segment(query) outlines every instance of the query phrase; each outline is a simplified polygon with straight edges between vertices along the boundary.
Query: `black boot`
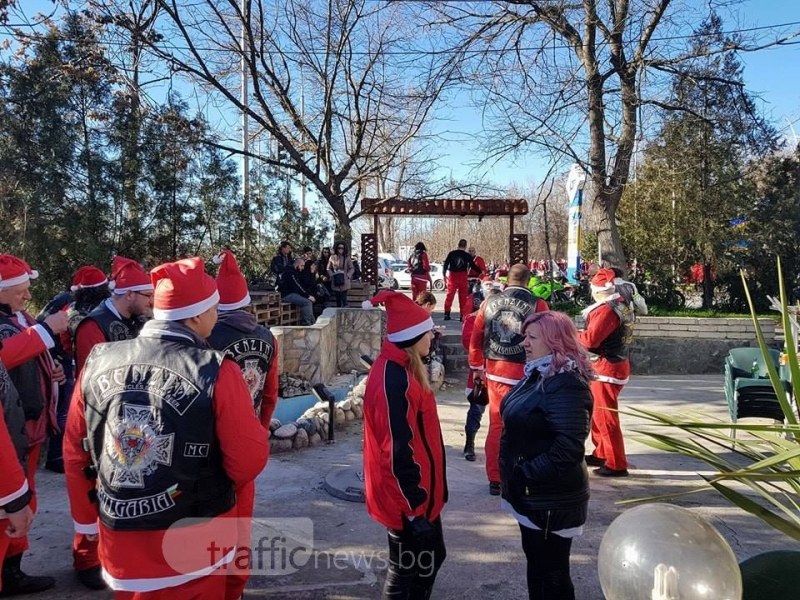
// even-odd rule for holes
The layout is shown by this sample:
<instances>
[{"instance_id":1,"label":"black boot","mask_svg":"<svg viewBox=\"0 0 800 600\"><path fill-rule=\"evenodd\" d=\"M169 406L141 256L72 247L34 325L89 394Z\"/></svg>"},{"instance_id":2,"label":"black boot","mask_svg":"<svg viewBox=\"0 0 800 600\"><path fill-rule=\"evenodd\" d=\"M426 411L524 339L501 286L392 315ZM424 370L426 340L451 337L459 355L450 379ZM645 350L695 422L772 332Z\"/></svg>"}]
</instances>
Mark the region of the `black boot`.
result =
<instances>
[{"instance_id":1,"label":"black boot","mask_svg":"<svg viewBox=\"0 0 800 600\"><path fill-rule=\"evenodd\" d=\"M37 593L50 589L55 586L55 578L48 576L30 576L21 571L21 565L22 553L14 556L8 557L4 560L2 568L2 591L0 591L0 597L8 597L18 595Z\"/></svg>"},{"instance_id":2,"label":"black boot","mask_svg":"<svg viewBox=\"0 0 800 600\"><path fill-rule=\"evenodd\" d=\"M472 462L476 460L475 450L474 448L475 434L466 433L466 441L463 453L466 460Z\"/></svg>"},{"instance_id":3,"label":"black boot","mask_svg":"<svg viewBox=\"0 0 800 600\"><path fill-rule=\"evenodd\" d=\"M444 320L447 321L451 320L451 315L449 311L448 311L444 313Z\"/></svg>"},{"instance_id":4,"label":"black boot","mask_svg":"<svg viewBox=\"0 0 800 600\"><path fill-rule=\"evenodd\" d=\"M76 575L79 581L86 587L93 590L100 590L107 589L107 585L103 579L100 566L96 566L88 569L76 571Z\"/></svg>"}]
</instances>

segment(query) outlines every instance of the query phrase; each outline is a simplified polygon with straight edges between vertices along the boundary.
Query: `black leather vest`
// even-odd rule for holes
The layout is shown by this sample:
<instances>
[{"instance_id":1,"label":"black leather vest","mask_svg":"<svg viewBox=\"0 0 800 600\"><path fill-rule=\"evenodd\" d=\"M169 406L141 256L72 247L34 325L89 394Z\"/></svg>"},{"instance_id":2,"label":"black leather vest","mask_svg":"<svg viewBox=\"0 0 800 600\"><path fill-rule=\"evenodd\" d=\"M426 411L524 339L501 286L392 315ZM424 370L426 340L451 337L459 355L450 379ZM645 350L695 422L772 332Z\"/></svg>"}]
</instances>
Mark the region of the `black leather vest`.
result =
<instances>
[{"instance_id":1,"label":"black leather vest","mask_svg":"<svg viewBox=\"0 0 800 600\"><path fill-rule=\"evenodd\" d=\"M100 520L114 530L153 530L166 529L182 518L209 518L229 510L235 503L234 489L222 466L221 452L214 431L213 391L223 357L219 353L182 340L142 337L132 340L95 345L87 360L82 380L88 444L98 478L97 492Z\"/></svg>"},{"instance_id":2,"label":"black leather vest","mask_svg":"<svg viewBox=\"0 0 800 600\"><path fill-rule=\"evenodd\" d=\"M527 317L535 311L537 299L526 289L519 287L510 287L501 294L493 296L488 299L484 309L484 354L487 359L519 363L525 363L525 352L522 344L524 337L522 333L522 325Z\"/></svg>"},{"instance_id":3,"label":"black leather vest","mask_svg":"<svg viewBox=\"0 0 800 600\"><path fill-rule=\"evenodd\" d=\"M18 393L26 420L37 420L41 415L46 403L42 386L38 358L34 357L8 371L10 378ZM23 331L5 314L0 314L0 340L12 337Z\"/></svg>"},{"instance_id":4,"label":"black leather vest","mask_svg":"<svg viewBox=\"0 0 800 600\"><path fill-rule=\"evenodd\" d=\"M26 467L25 459L28 445L25 430L25 414L19 395L4 365L0 362L0 404L3 410L5 423L19 460L24 470Z\"/></svg>"},{"instance_id":5,"label":"black leather vest","mask_svg":"<svg viewBox=\"0 0 800 600\"><path fill-rule=\"evenodd\" d=\"M85 320L89 319L98 324L105 337L106 341L111 342L133 339L138 334L138 330L134 328L132 321L122 319L116 316L106 305L104 301L92 310L80 323L77 327L76 331Z\"/></svg>"},{"instance_id":6,"label":"black leather vest","mask_svg":"<svg viewBox=\"0 0 800 600\"><path fill-rule=\"evenodd\" d=\"M635 317L633 305L626 302L614 301L610 301L610 306L619 318L620 323L616 330L610 335L596 348L587 349L592 353L601 356L611 362L620 362L628 359L629 348L632 342ZM591 312L587 318L591 320Z\"/></svg>"},{"instance_id":7,"label":"black leather vest","mask_svg":"<svg viewBox=\"0 0 800 600\"><path fill-rule=\"evenodd\" d=\"M71 338L74 344L78 327L83 320L88 315L90 311L81 310L77 309L73 302L67 310L68 324L68 330Z\"/></svg>"},{"instance_id":8,"label":"black leather vest","mask_svg":"<svg viewBox=\"0 0 800 600\"><path fill-rule=\"evenodd\" d=\"M253 402L256 413L260 418L263 397L264 385L275 355L275 339L273 335L266 327L260 326L251 331L244 331L225 322L222 316L217 322L208 341L213 348L223 352L238 364L242 372Z\"/></svg>"}]
</instances>

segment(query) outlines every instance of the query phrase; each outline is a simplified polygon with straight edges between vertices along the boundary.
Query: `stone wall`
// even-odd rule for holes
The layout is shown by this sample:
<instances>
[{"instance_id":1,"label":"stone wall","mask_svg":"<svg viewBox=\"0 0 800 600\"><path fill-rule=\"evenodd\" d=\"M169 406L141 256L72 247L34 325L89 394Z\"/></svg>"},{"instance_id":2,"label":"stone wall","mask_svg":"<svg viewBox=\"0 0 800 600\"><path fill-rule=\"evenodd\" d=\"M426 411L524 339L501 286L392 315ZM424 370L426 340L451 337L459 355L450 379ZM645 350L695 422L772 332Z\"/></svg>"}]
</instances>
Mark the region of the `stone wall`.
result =
<instances>
[{"instance_id":1,"label":"stone wall","mask_svg":"<svg viewBox=\"0 0 800 600\"><path fill-rule=\"evenodd\" d=\"M755 329L750 318L641 317L637 322L634 332L634 340L631 350L631 361L634 374L699 374L722 373L725 355L732 347L757 346ZM781 343L776 337L776 320L761 318L759 322L768 345L779 347Z\"/></svg>"},{"instance_id":2,"label":"stone wall","mask_svg":"<svg viewBox=\"0 0 800 600\"><path fill-rule=\"evenodd\" d=\"M279 372L301 377L315 383L328 382L338 373L348 373L354 370L361 372L366 372L359 359L361 354L377 356L385 330L385 312L381 310L327 308L312 326L286 326L270 328L277 340L279 348L278 357Z\"/></svg>"}]
</instances>

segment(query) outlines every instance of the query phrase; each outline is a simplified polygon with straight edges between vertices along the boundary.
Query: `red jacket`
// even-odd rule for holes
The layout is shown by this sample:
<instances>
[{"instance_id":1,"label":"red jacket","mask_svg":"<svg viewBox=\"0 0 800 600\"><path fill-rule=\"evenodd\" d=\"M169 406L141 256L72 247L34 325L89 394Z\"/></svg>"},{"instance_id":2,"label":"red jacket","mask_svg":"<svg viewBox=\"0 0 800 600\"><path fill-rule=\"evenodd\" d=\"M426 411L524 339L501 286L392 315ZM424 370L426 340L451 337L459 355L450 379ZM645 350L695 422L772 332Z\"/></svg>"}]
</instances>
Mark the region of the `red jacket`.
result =
<instances>
[{"instance_id":1,"label":"red jacket","mask_svg":"<svg viewBox=\"0 0 800 600\"><path fill-rule=\"evenodd\" d=\"M114 531L99 522L96 504L89 499L95 483L84 475L84 470L90 463L90 457L81 444L87 433L81 385L79 381L72 397L64 439L64 459L70 506L76 532L86 534L100 533L99 555L106 580L114 590L149 591L166 588L197 579L233 558L233 551L222 551L235 547L237 535L235 521L225 521L226 517L237 517L237 507L204 523L166 530L136 531ZM223 467L237 489L254 480L266 464L267 452L267 434L255 415L250 395L239 368L233 360L225 359L222 364L214 387L213 402L216 435L219 440L223 458Z\"/></svg>"},{"instance_id":2,"label":"red jacket","mask_svg":"<svg viewBox=\"0 0 800 600\"><path fill-rule=\"evenodd\" d=\"M364 398L364 469L367 511L374 520L391 529L402 530L405 518L411 516L434 520L440 515L448 496L445 472L445 453L434 393L424 390L408 369L408 359L405 352L389 341L384 341L381 351L370 371Z\"/></svg>"},{"instance_id":3,"label":"red jacket","mask_svg":"<svg viewBox=\"0 0 800 600\"><path fill-rule=\"evenodd\" d=\"M23 311L12 316L11 320L19 332L3 339L3 345L0 351L0 359L9 371L31 360L37 361L45 406L37 420L26 420L26 435L30 446L43 443L47 439L48 429L58 431L56 415L56 406L58 395L58 386L53 382L52 373L55 364L47 349L54 347L54 341L47 328L37 323L31 315Z\"/></svg>"},{"instance_id":4,"label":"red jacket","mask_svg":"<svg viewBox=\"0 0 800 600\"><path fill-rule=\"evenodd\" d=\"M479 269L470 268L468 275L468 277L473 278L480 278L483 274L487 273L487 269L486 264L483 258L479 256L475 256L474 259L475 264Z\"/></svg>"},{"instance_id":5,"label":"red jacket","mask_svg":"<svg viewBox=\"0 0 800 600\"><path fill-rule=\"evenodd\" d=\"M0 480L0 535L5 535L5 528L7 524L3 519L5 506L15 502L22 503L23 507L27 504L23 498L31 499L27 480L5 422L4 412L2 408L2 399L0 399L0 472L2 476Z\"/></svg>"},{"instance_id":6,"label":"red jacket","mask_svg":"<svg viewBox=\"0 0 800 600\"><path fill-rule=\"evenodd\" d=\"M581 344L587 349L598 348L605 339L614 333L620 326L620 319L608 301L588 307L584 312L586 319L586 328L578 333L578 338ZM630 360L612 362L601 356L591 362L598 381L620 385L628 383L630 372Z\"/></svg>"},{"instance_id":7,"label":"red jacket","mask_svg":"<svg viewBox=\"0 0 800 600\"><path fill-rule=\"evenodd\" d=\"M473 332L470 340L468 361L471 370L486 371L486 379L499 381L513 386L524 377L524 363L517 363L506 361L486 359L484 355L484 347L485 321L484 306L480 307L475 318ZM543 299L537 299L534 312L543 312L549 310L548 304Z\"/></svg>"}]
</instances>

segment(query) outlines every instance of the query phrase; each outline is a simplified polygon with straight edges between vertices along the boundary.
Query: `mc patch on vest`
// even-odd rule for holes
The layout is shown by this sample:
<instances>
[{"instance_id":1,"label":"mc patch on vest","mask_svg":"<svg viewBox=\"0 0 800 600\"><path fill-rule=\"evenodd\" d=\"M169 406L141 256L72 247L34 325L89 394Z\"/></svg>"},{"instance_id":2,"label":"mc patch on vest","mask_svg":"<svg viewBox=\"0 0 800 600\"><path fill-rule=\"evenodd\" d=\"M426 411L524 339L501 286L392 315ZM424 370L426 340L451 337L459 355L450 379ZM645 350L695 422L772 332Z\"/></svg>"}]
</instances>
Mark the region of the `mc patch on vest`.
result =
<instances>
[{"instance_id":1,"label":"mc patch on vest","mask_svg":"<svg viewBox=\"0 0 800 600\"><path fill-rule=\"evenodd\" d=\"M534 311L535 305L528 296L520 297L510 294L504 294L491 299L485 310L486 325L485 338L485 354L487 358L495 360L503 360L515 362L524 362L524 349L522 345L524 338L522 334L522 325L527 317Z\"/></svg>"}]
</instances>

